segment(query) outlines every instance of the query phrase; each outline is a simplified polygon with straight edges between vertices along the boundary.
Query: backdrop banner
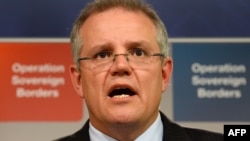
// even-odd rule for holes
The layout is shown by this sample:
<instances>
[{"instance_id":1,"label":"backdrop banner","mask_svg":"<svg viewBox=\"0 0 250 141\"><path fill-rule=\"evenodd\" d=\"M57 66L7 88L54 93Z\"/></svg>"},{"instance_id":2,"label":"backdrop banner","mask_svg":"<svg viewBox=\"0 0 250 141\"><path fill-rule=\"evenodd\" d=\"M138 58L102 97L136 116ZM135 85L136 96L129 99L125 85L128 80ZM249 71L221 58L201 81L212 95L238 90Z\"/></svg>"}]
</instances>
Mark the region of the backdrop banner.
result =
<instances>
[{"instance_id":1,"label":"backdrop banner","mask_svg":"<svg viewBox=\"0 0 250 141\"><path fill-rule=\"evenodd\" d=\"M248 107L250 107L250 84L249 86L250 78L250 58L249 54L250 50L250 43L173 43L174 77L173 76L174 99L174 119L178 121L250 121L250 113Z\"/></svg>"},{"instance_id":2,"label":"backdrop banner","mask_svg":"<svg viewBox=\"0 0 250 141\"><path fill-rule=\"evenodd\" d=\"M0 57L1 71L0 76L1 82L0 89L1 93L0 98L0 121L78 121L82 119L83 113L83 108L82 100L74 92L69 75L69 65L72 64L70 47L68 43L15 43L0 42Z\"/></svg>"}]
</instances>

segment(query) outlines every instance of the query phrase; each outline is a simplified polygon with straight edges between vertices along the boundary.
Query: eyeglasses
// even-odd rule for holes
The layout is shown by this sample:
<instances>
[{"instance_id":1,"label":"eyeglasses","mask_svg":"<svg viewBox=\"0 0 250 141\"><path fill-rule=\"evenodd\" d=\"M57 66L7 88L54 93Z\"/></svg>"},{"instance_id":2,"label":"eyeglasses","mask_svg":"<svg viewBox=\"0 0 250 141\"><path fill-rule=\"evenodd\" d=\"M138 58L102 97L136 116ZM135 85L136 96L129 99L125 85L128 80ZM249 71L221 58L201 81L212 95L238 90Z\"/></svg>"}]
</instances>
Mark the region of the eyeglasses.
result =
<instances>
[{"instance_id":1,"label":"eyeglasses","mask_svg":"<svg viewBox=\"0 0 250 141\"><path fill-rule=\"evenodd\" d=\"M164 54L160 53L148 53L148 52L141 49L132 49L134 50L129 50L128 53L122 54L115 54L111 51L102 51L98 53L91 57L83 57L78 59L78 62L83 61L84 61L83 67L85 67L91 69L100 71L100 72L108 70L116 60L118 56L124 56L132 68L137 69L144 69L154 62L153 59L153 58L158 56L162 58L162 59L165 57Z\"/></svg>"}]
</instances>

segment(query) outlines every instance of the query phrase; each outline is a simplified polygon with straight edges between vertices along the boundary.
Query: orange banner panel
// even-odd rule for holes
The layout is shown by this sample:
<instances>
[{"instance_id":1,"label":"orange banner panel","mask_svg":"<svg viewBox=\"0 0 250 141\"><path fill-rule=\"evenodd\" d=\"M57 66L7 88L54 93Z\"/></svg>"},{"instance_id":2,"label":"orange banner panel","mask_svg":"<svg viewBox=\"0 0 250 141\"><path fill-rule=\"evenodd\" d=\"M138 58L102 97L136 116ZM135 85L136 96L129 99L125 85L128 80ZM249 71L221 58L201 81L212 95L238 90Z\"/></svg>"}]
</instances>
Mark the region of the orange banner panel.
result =
<instances>
[{"instance_id":1,"label":"orange banner panel","mask_svg":"<svg viewBox=\"0 0 250 141\"><path fill-rule=\"evenodd\" d=\"M70 47L70 43L0 43L0 63L1 67L0 72L0 122L3 121L72 121L81 120L83 115L83 105L82 100L75 92L72 86L69 74L69 65L73 63Z\"/></svg>"}]
</instances>

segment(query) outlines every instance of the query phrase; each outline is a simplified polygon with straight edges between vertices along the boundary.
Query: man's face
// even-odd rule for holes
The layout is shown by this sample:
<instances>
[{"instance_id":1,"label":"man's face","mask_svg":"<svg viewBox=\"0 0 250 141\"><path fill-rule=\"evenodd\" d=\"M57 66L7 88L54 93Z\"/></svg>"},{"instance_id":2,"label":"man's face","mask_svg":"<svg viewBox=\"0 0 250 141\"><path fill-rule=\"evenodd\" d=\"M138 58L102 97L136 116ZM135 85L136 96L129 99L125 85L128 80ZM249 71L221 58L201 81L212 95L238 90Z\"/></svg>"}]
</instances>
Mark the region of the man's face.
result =
<instances>
[{"instance_id":1,"label":"man's face","mask_svg":"<svg viewBox=\"0 0 250 141\"><path fill-rule=\"evenodd\" d=\"M152 62L143 67L133 65L125 56L119 55L116 58L108 68L92 68L86 67L91 60L82 60L80 63L80 72L72 71L72 74L75 87L79 95L85 99L89 112L90 120L93 125L98 128L104 128L101 126L112 125L133 125L145 123L151 124L158 115L158 107L161 99L161 95L169 82L169 78L171 73L171 59L166 59L162 62L160 56L152 56ZM115 54L124 54L136 48L145 48L152 53L159 53L160 49L156 40L156 30L155 26L147 16L140 12L134 12L125 10L121 8L114 8L103 12L95 14L88 18L81 28L80 33L84 45L80 57L87 57L95 55L100 52L108 50Z\"/></svg>"}]
</instances>

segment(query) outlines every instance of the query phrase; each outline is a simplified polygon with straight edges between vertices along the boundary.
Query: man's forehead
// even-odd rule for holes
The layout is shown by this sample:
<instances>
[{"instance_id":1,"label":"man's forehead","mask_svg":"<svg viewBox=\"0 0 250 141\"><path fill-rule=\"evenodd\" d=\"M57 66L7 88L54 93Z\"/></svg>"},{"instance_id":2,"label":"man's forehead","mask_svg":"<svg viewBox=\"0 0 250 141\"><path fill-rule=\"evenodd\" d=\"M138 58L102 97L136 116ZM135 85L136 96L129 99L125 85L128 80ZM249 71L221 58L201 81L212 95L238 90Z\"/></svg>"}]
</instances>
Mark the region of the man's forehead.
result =
<instances>
[{"instance_id":1,"label":"man's forehead","mask_svg":"<svg viewBox=\"0 0 250 141\"><path fill-rule=\"evenodd\" d=\"M94 14L86 20L84 25L81 27L80 32L82 40L86 43L86 40L90 41L92 45L88 44L89 48L91 46L91 48L96 46L99 48L100 46L105 47L109 46L110 47L112 45L111 38L112 35L119 37L119 40L123 40L123 45L126 46L131 46L136 44L146 46L153 40L153 42L156 42L156 28L152 21L145 14L141 12L128 10L121 8L113 8L103 12ZM117 35L118 32L123 33L125 34L121 34ZM89 34L91 34L90 38ZM84 38L89 38L87 39Z\"/></svg>"},{"instance_id":2,"label":"man's forehead","mask_svg":"<svg viewBox=\"0 0 250 141\"><path fill-rule=\"evenodd\" d=\"M143 17L143 18L148 20L152 22L154 25L154 23L147 14L146 14L141 10L133 10L122 7L113 7L115 8L110 8L106 10L94 12L88 16L88 17L84 22L82 25L82 26L88 21L94 17L95 19L97 16L97 19L101 17L103 17L112 19L115 17L106 16L109 15L114 15L112 16L122 15L126 17ZM134 18L135 21L138 18Z\"/></svg>"}]
</instances>

